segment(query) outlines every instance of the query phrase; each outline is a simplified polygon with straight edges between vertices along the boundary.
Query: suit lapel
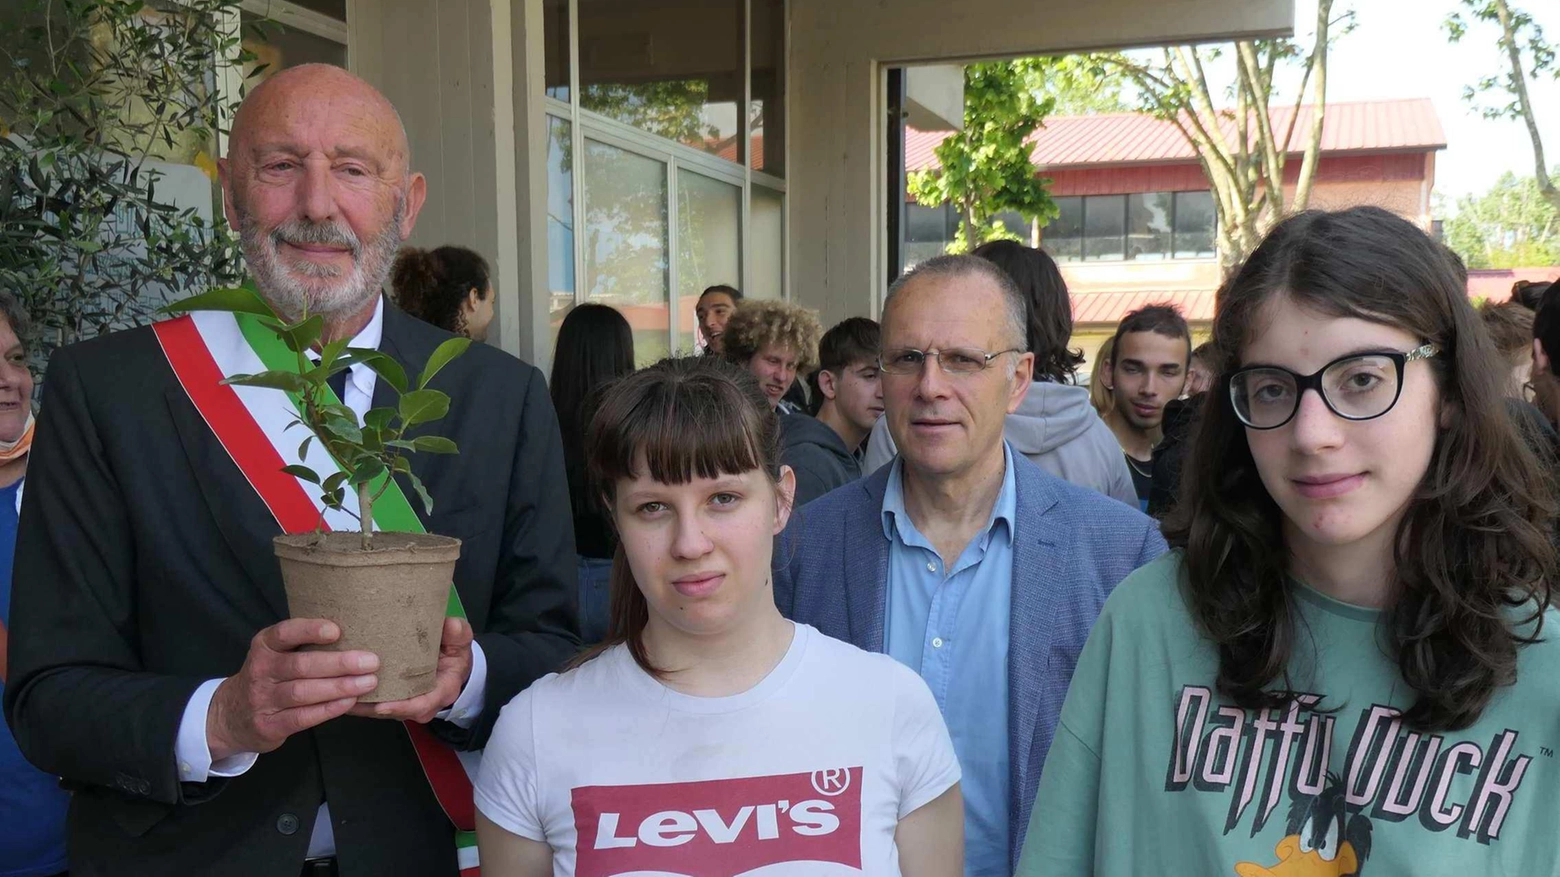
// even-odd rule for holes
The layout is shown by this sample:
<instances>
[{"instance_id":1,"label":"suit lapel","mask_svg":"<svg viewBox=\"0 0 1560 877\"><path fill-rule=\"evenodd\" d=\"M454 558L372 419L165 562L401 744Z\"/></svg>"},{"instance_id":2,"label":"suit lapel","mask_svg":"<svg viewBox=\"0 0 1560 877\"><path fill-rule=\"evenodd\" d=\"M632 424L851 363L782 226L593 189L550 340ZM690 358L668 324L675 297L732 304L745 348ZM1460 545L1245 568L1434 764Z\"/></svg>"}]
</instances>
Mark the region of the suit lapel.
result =
<instances>
[{"instance_id":1,"label":"suit lapel","mask_svg":"<svg viewBox=\"0 0 1560 877\"><path fill-rule=\"evenodd\" d=\"M873 652L885 652L885 616L889 546L882 529L882 504L890 467L883 467L878 474L859 482L862 494L857 503L851 505L846 516L843 541L847 619L851 642L859 648Z\"/></svg>"},{"instance_id":2,"label":"suit lapel","mask_svg":"<svg viewBox=\"0 0 1560 877\"><path fill-rule=\"evenodd\" d=\"M183 391L177 389L167 391L166 398L172 420L196 482L212 518L242 569L275 618L289 618L287 602L272 544L273 538L281 533L281 528ZM240 589L223 592L229 598Z\"/></svg>"},{"instance_id":3,"label":"suit lapel","mask_svg":"<svg viewBox=\"0 0 1560 877\"><path fill-rule=\"evenodd\" d=\"M1058 504L1051 478L1036 466L1019 464L1022 458L1015 456L1017 472L1017 513L1015 522L1008 664L1010 793L1013 814L1021 811L1017 803L1029 786L1030 750L1038 719L1037 685L1044 684L1054 629L1049 620L1055 617L1055 602L1058 584L1064 580L1072 547L1071 539L1057 528L1050 513Z\"/></svg>"}]
</instances>

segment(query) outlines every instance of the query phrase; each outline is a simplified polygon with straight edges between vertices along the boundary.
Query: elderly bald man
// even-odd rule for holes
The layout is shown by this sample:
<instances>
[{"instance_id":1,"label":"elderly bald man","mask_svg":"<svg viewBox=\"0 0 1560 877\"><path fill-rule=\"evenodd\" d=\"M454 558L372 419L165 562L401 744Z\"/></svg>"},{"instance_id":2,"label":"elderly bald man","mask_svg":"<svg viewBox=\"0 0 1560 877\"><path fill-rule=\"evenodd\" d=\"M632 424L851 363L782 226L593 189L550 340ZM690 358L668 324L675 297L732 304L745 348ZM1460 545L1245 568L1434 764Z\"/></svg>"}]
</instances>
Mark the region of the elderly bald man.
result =
<instances>
[{"instance_id":1,"label":"elderly bald man","mask_svg":"<svg viewBox=\"0 0 1560 877\"><path fill-rule=\"evenodd\" d=\"M568 493L556 417L539 371L493 348L477 345L441 372L436 385L454 400L438 430L461 446L459 456L412 455L412 465L436 500L427 529L464 540L454 580L471 622L447 622L436 687L416 700L359 706L355 698L377 685L375 655L307 650L340 635L330 623L290 619L271 543L281 527L170 365L172 323L120 333L66 348L51 363L18 536L5 710L24 753L75 791L69 822L70 869L73 875L455 875L455 828L431 788L405 720L434 760L454 765L452 750L478 750L508 699L573 654L578 646L570 514L556 505ZM326 337L378 349L416 370L448 335L397 311L380 292L396 249L411 232L427 192L424 178L410 170L406 135L391 104L369 85L337 68L314 65L281 71L251 93L235 118L228 155L219 165L226 209L259 292L280 314L316 313L326 317ZM394 403L394 393L368 369L355 366L338 392L355 411Z\"/></svg>"}]
</instances>

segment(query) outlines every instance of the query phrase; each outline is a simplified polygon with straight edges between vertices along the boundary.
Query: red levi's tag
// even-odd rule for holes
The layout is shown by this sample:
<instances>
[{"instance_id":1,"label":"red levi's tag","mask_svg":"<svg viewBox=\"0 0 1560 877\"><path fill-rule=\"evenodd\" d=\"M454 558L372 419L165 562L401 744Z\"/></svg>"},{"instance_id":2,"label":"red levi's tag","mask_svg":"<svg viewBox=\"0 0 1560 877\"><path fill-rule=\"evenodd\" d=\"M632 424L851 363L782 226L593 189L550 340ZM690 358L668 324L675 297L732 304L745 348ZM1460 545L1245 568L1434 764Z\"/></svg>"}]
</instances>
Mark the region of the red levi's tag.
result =
<instances>
[{"instance_id":1,"label":"red levi's tag","mask_svg":"<svg viewBox=\"0 0 1560 877\"><path fill-rule=\"evenodd\" d=\"M572 807L577 831L575 877L610 877L637 872L656 871L707 877L730 877L769 865L796 862L831 863L861 869L861 766L785 775L650 785L577 787L572 792Z\"/></svg>"}]
</instances>

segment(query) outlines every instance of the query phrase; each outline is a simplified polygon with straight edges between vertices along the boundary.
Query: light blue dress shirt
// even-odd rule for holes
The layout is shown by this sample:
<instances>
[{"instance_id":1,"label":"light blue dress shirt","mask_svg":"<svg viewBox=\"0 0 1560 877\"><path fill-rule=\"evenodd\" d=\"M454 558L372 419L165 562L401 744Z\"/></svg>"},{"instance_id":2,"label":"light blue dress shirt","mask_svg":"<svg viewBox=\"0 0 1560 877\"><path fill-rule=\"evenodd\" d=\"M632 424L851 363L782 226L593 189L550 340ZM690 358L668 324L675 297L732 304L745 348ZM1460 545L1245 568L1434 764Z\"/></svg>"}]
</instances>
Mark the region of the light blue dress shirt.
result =
<instances>
[{"instance_id":1,"label":"light blue dress shirt","mask_svg":"<svg viewBox=\"0 0 1560 877\"><path fill-rule=\"evenodd\" d=\"M1016 486L1011 448L1004 443L1005 476L990 518L949 569L934 547L918 530L905 511L901 460L894 461L882 507L883 528L890 545L886 606L886 652L918 672L931 689L948 726L963 773L961 785L965 811L965 877L1006 877L1010 872L1009 847L1008 656Z\"/></svg>"}]
</instances>

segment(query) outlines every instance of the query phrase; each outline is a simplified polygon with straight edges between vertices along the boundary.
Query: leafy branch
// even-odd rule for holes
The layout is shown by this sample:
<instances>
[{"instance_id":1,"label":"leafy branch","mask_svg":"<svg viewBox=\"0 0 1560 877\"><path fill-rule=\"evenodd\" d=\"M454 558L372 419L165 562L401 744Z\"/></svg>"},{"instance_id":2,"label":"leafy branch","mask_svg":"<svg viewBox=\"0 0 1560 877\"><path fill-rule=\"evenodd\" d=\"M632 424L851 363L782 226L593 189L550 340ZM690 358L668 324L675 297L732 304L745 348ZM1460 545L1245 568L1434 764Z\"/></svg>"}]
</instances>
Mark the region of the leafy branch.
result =
<instances>
[{"instance_id":1,"label":"leafy branch","mask_svg":"<svg viewBox=\"0 0 1560 877\"><path fill-rule=\"evenodd\" d=\"M322 343L323 317L305 313L290 323L278 318L264 300L246 288L217 289L175 303L163 309L170 315L208 309L250 315L280 339L296 359L296 370L275 369L251 375L234 375L223 383L285 391L297 401L302 412L287 428L302 426L310 433L299 447L299 459L305 459L312 443L318 441L340 469L324 476L308 465L288 465L282 471L318 486L324 507L353 514L359 521L363 551L372 549L373 507L389 488L395 476L406 477L430 515L434 506L432 497L411 466L407 453L455 454L459 451L453 440L432 434L408 436L410 430L443 418L450 409L449 395L428 386L441 370L470 347L470 338L458 337L447 340L434 351L413 385L401 364L378 350L349 347L346 338ZM360 364L371 368L398 396L397 406L369 409L360 424L353 409L331 398L329 378ZM349 487L356 498L356 513L345 508Z\"/></svg>"}]
</instances>

